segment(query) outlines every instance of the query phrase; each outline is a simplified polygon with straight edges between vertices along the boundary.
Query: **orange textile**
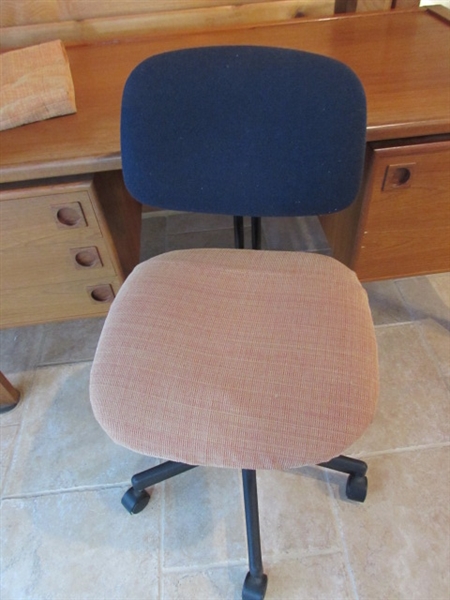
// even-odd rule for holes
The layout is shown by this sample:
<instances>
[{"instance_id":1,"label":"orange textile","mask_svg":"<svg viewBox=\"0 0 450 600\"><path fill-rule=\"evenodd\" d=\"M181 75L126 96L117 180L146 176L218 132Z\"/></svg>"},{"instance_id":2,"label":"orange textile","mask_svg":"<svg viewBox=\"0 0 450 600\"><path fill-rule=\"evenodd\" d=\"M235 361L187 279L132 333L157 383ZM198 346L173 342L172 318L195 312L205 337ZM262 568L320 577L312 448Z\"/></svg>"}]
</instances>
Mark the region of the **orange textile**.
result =
<instances>
[{"instance_id":1,"label":"orange textile","mask_svg":"<svg viewBox=\"0 0 450 600\"><path fill-rule=\"evenodd\" d=\"M325 461L340 453L361 435L373 418L378 392L377 349L366 292L350 269L330 257L309 253L219 249L174 251L151 259L138 266L124 284L113 303L102 333L91 373L91 400L96 418L113 440L140 453L190 464L252 469L283 469Z\"/></svg>"},{"instance_id":2,"label":"orange textile","mask_svg":"<svg viewBox=\"0 0 450 600\"><path fill-rule=\"evenodd\" d=\"M0 55L0 79L1 83L0 100L0 130L9 129L20 125L76 112L75 96L73 83L68 60L63 43L59 40L11 51Z\"/></svg>"}]
</instances>

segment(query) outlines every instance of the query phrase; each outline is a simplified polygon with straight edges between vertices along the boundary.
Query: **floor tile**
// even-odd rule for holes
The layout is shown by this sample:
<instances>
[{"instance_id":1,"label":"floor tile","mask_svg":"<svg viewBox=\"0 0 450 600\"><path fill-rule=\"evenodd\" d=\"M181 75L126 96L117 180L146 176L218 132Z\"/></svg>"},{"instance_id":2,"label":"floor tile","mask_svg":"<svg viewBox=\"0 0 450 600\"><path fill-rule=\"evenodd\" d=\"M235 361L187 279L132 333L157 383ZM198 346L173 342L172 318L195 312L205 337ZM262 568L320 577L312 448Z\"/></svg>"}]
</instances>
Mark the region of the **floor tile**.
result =
<instances>
[{"instance_id":1,"label":"floor tile","mask_svg":"<svg viewBox=\"0 0 450 600\"><path fill-rule=\"evenodd\" d=\"M228 215L179 212L171 215L167 220L167 231L168 235L195 232L216 230L223 229L233 229L233 218Z\"/></svg>"},{"instance_id":2,"label":"floor tile","mask_svg":"<svg viewBox=\"0 0 450 600\"><path fill-rule=\"evenodd\" d=\"M269 578L266 600L351 600L355 599L350 578L346 568L343 552L324 555L309 556L292 560L282 559L268 561L266 571Z\"/></svg>"},{"instance_id":3,"label":"floor tile","mask_svg":"<svg viewBox=\"0 0 450 600\"><path fill-rule=\"evenodd\" d=\"M113 443L96 422L89 401L89 385L90 363L42 368L38 370L23 414L21 429L16 439L13 459L10 471L14 473L14 477L8 477L4 495L16 495L85 486L126 482L135 473L155 465L155 460L139 455Z\"/></svg>"},{"instance_id":4,"label":"floor tile","mask_svg":"<svg viewBox=\"0 0 450 600\"><path fill-rule=\"evenodd\" d=\"M98 341L105 319L99 318L85 319L55 323L49 323L44 325L44 336L40 360L40 365L45 365L80 362L92 360L94 356Z\"/></svg>"},{"instance_id":5,"label":"floor tile","mask_svg":"<svg viewBox=\"0 0 450 600\"><path fill-rule=\"evenodd\" d=\"M2 600L123 600L127 598L158 599L159 549L160 545L159 528L160 503L157 494L139 518L128 515L120 504L121 489L111 489L74 492L17 499L4 500L1 507L2 537Z\"/></svg>"},{"instance_id":6,"label":"floor tile","mask_svg":"<svg viewBox=\"0 0 450 600\"><path fill-rule=\"evenodd\" d=\"M35 368L39 363L40 356L43 337L43 325L13 328L0 330L0 370L5 374L10 374L20 371L24 371Z\"/></svg>"},{"instance_id":7,"label":"floor tile","mask_svg":"<svg viewBox=\"0 0 450 600\"><path fill-rule=\"evenodd\" d=\"M450 461L450 447L439 448L389 454L371 458L368 497L364 505L340 501L336 502L337 514L340 521L359 600L377 600L381 598L401 600L447 600L450 594L450 526L450 507L448 500L450 493L449 469Z\"/></svg>"},{"instance_id":8,"label":"floor tile","mask_svg":"<svg viewBox=\"0 0 450 600\"><path fill-rule=\"evenodd\" d=\"M219 567L197 571L190 570L186 572L168 572L163 575L163 587L162 600L241 600L242 596L242 587L248 568L244 566L233 566ZM266 596L266 600L270 600L269 596Z\"/></svg>"},{"instance_id":9,"label":"floor tile","mask_svg":"<svg viewBox=\"0 0 450 600\"><path fill-rule=\"evenodd\" d=\"M294 217L274 218L270 217L262 219L262 228L266 241L266 248L274 250L299 251L307 251L322 250L330 247L317 218L315 217Z\"/></svg>"},{"instance_id":10,"label":"floor tile","mask_svg":"<svg viewBox=\"0 0 450 600\"><path fill-rule=\"evenodd\" d=\"M388 281L370 282L362 285L367 291L373 320L375 325L379 325L403 322L407 322L411 320L410 314L394 281L392 280L386 280Z\"/></svg>"},{"instance_id":11,"label":"floor tile","mask_svg":"<svg viewBox=\"0 0 450 600\"><path fill-rule=\"evenodd\" d=\"M345 600L354 598L342 553L311 556L295 559L283 558L267 560L263 558L265 571L268 576L268 586L265 600ZM246 564L194 571L168 572L163 575L163 600L237 600L241 600L242 588L248 568Z\"/></svg>"},{"instance_id":12,"label":"floor tile","mask_svg":"<svg viewBox=\"0 0 450 600\"><path fill-rule=\"evenodd\" d=\"M269 558L276 557L290 558L325 552L337 551L341 548L334 521L332 505L327 484L325 471L321 468L309 467L286 472L270 471L258 471L258 487L263 555Z\"/></svg>"},{"instance_id":13,"label":"floor tile","mask_svg":"<svg viewBox=\"0 0 450 600\"><path fill-rule=\"evenodd\" d=\"M19 426L17 425L9 425L11 426L0 427L0 495L3 495L3 491L5 479L5 476L9 468L15 441Z\"/></svg>"},{"instance_id":14,"label":"floor tile","mask_svg":"<svg viewBox=\"0 0 450 600\"><path fill-rule=\"evenodd\" d=\"M391 385L398 386L405 385L412 381L429 381L440 377L440 372L430 356L422 341L422 337L416 323L409 323L386 326L380 326L376 328L380 373L380 379L386 387Z\"/></svg>"},{"instance_id":15,"label":"floor tile","mask_svg":"<svg viewBox=\"0 0 450 600\"><path fill-rule=\"evenodd\" d=\"M164 568L209 566L220 563L245 559L246 555L245 529L241 485L239 474L236 470L205 468L198 468L166 482L165 487L164 522L164 553L163 564Z\"/></svg>"},{"instance_id":16,"label":"floor tile","mask_svg":"<svg viewBox=\"0 0 450 600\"><path fill-rule=\"evenodd\" d=\"M440 299L447 307L450 311L450 272L431 275L430 274L427 278L436 292Z\"/></svg>"},{"instance_id":17,"label":"floor tile","mask_svg":"<svg viewBox=\"0 0 450 600\"><path fill-rule=\"evenodd\" d=\"M232 229L220 229L214 230L193 232L174 234L167 235L167 251L194 248L230 248L234 247L234 233Z\"/></svg>"},{"instance_id":18,"label":"floor tile","mask_svg":"<svg viewBox=\"0 0 450 600\"><path fill-rule=\"evenodd\" d=\"M385 386L382 381L378 406L373 423L358 441L346 450L346 454L353 456L396 449L441 443L450 442L450 392L444 380L438 379L422 380L416 381L413 377L410 382L397 385L393 383Z\"/></svg>"},{"instance_id":19,"label":"floor tile","mask_svg":"<svg viewBox=\"0 0 450 600\"><path fill-rule=\"evenodd\" d=\"M396 284L399 289L404 300L408 304L408 308L412 318L421 320L431 318L448 328L450 317L450 305L448 288L450 284L450 272L438 275L430 276L414 277L397 280Z\"/></svg>"},{"instance_id":20,"label":"floor tile","mask_svg":"<svg viewBox=\"0 0 450 600\"><path fill-rule=\"evenodd\" d=\"M141 236L140 261L143 261L166 251L166 228L167 218L164 216L150 216L142 219Z\"/></svg>"},{"instance_id":21,"label":"floor tile","mask_svg":"<svg viewBox=\"0 0 450 600\"><path fill-rule=\"evenodd\" d=\"M426 346L430 349L430 354L436 362L441 373L445 377L450 375L450 319L447 327L433 319L426 319L418 322L418 327Z\"/></svg>"}]
</instances>

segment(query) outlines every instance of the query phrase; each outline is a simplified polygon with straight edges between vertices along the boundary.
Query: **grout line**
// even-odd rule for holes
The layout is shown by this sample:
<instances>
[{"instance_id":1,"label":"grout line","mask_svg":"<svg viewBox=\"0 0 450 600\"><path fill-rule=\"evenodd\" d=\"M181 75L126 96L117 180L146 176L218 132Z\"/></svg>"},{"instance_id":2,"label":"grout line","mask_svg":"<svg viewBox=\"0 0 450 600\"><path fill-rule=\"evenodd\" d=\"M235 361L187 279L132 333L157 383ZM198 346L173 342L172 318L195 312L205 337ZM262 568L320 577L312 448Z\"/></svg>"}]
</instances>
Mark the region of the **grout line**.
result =
<instances>
[{"instance_id":1,"label":"grout line","mask_svg":"<svg viewBox=\"0 0 450 600\"><path fill-rule=\"evenodd\" d=\"M72 365L76 365L92 363L95 357L91 357L93 358L75 360L73 359L65 361L59 362L47 362L49 363L44 362L36 365L35 369L50 368L62 366Z\"/></svg>"},{"instance_id":2,"label":"grout line","mask_svg":"<svg viewBox=\"0 0 450 600\"><path fill-rule=\"evenodd\" d=\"M442 369L441 363L438 357L429 343L426 338L423 329L421 325L421 320L417 320L415 323L415 327L418 332L419 338L422 346L435 367L438 373L443 380L446 376Z\"/></svg>"},{"instance_id":3,"label":"grout line","mask_svg":"<svg viewBox=\"0 0 450 600\"><path fill-rule=\"evenodd\" d=\"M409 320L411 321L400 321L389 323L382 323L374 325L375 329L386 328L403 327L406 325L413 327L415 326L415 321L413 320Z\"/></svg>"},{"instance_id":4,"label":"grout line","mask_svg":"<svg viewBox=\"0 0 450 600\"><path fill-rule=\"evenodd\" d=\"M429 450L441 448L448 447L450 446L450 441L446 442L440 442L407 447L403 447L383 450L368 452L356 453L352 454L353 457L358 458L367 458L380 456L392 454L398 454L417 451Z\"/></svg>"},{"instance_id":5,"label":"grout line","mask_svg":"<svg viewBox=\"0 0 450 600\"><path fill-rule=\"evenodd\" d=\"M13 494L3 495L2 500L13 500L28 499L42 497L53 496L61 494L67 494L100 491L114 489L119 489L128 486L129 488L129 482L122 482L120 483L106 484L88 485L71 488L63 488L52 490L41 490L33 492L25 492L21 494Z\"/></svg>"},{"instance_id":6,"label":"grout line","mask_svg":"<svg viewBox=\"0 0 450 600\"><path fill-rule=\"evenodd\" d=\"M326 473L326 480L332 503L332 511L335 523L341 543L341 551L343 555L346 570L350 583L353 594L354 600L359 600L359 596L355 578L351 564L348 547L346 542L342 519L341 518L337 499L334 494L329 479L329 473Z\"/></svg>"},{"instance_id":7,"label":"grout line","mask_svg":"<svg viewBox=\"0 0 450 600\"><path fill-rule=\"evenodd\" d=\"M158 598L162 599L165 597L164 580L163 576L164 572L164 551L165 529L166 496L166 480L160 482L161 490L160 524L160 541L158 561Z\"/></svg>"},{"instance_id":8,"label":"grout line","mask_svg":"<svg viewBox=\"0 0 450 600\"><path fill-rule=\"evenodd\" d=\"M199 571L203 571L211 569L215 569L233 567L241 567L247 568L247 559L236 560L220 561L212 563L199 564L195 565L190 565L167 567L163 567L162 572L164 574L189 573L194 573Z\"/></svg>"}]
</instances>

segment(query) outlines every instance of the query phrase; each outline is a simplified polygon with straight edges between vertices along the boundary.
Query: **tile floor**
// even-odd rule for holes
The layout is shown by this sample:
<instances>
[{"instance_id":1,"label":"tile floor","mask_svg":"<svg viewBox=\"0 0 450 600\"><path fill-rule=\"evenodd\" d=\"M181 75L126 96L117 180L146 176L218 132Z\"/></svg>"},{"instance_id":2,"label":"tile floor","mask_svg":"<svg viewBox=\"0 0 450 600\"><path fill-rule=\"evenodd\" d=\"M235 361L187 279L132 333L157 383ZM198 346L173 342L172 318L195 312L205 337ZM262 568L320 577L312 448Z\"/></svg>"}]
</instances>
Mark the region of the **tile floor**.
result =
<instances>
[{"instance_id":1,"label":"tile floor","mask_svg":"<svg viewBox=\"0 0 450 600\"><path fill-rule=\"evenodd\" d=\"M156 462L114 445L96 424L91 412L88 393L90 365L103 321L98 319L1 331L1 369L22 392L21 404L12 411L0 415L1 453L1 600L157 600L195 600L238 599L247 568L244 524L239 474L229 470L197 469L156 487L146 511L130 517L119 504L132 474ZM344 477L311 466L289 472L262 472L258 475L264 560L269 579L267 600L395 600L450 600L450 464L449 453L450 427L450 273L367 284L379 344L381 391L378 414L371 428L348 452L365 458L369 464L369 496L363 505L343 498ZM143 220L143 259L168 249L200 245L232 245L232 236L228 219L157 213ZM315 219L267 220L264 225L264 244L270 248L330 252Z\"/></svg>"}]
</instances>

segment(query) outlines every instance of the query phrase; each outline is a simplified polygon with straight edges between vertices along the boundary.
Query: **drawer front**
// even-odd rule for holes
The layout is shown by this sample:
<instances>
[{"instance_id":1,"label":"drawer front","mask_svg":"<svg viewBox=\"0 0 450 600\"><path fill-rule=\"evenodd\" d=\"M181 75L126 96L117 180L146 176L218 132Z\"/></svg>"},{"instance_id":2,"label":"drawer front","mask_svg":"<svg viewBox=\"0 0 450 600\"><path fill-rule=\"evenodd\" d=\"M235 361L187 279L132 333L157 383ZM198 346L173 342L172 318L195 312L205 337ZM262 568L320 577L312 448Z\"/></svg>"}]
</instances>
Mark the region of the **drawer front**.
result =
<instances>
[{"instance_id":1,"label":"drawer front","mask_svg":"<svg viewBox=\"0 0 450 600\"><path fill-rule=\"evenodd\" d=\"M399 147L374 147L370 179L363 207L365 215L359 252L353 267L362 280L391 278L450 270L450 140Z\"/></svg>"},{"instance_id":2,"label":"drawer front","mask_svg":"<svg viewBox=\"0 0 450 600\"><path fill-rule=\"evenodd\" d=\"M0 285L3 295L3 288L16 289L22 287L83 280L87 278L102 278L115 276L115 272L104 240L98 233L71 240L71 243L63 242L48 243L42 240L29 240L20 247L8 247L1 252L2 281Z\"/></svg>"},{"instance_id":3,"label":"drawer front","mask_svg":"<svg viewBox=\"0 0 450 600\"><path fill-rule=\"evenodd\" d=\"M0 191L1 233L0 263L1 271L0 283L1 303L0 327L14 326L106 314L111 303L122 281L122 275L108 227L91 180Z\"/></svg>"},{"instance_id":4,"label":"drawer front","mask_svg":"<svg viewBox=\"0 0 450 600\"><path fill-rule=\"evenodd\" d=\"M51 243L64 240L69 242L82 236L86 230L100 232L88 193L75 191L71 193L54 194L29 198L18 198L3 200L0 194L2 248L19 247L23 244L33 240L47 241Z\"/></svg>"},{"instance_id":5,"label":"drawer front","mask_svg":"<svg viewBox=\"0 0 450 600\"><path fill-rule=\"evenodd\" d=\"M0 313L0 327L11 327L76 318L103 316L107 314L112 301L120 286L118 277L83 281L24 287L16 289L8 288L2 291L2 309Z\"/></svg>"}]
</instances>

